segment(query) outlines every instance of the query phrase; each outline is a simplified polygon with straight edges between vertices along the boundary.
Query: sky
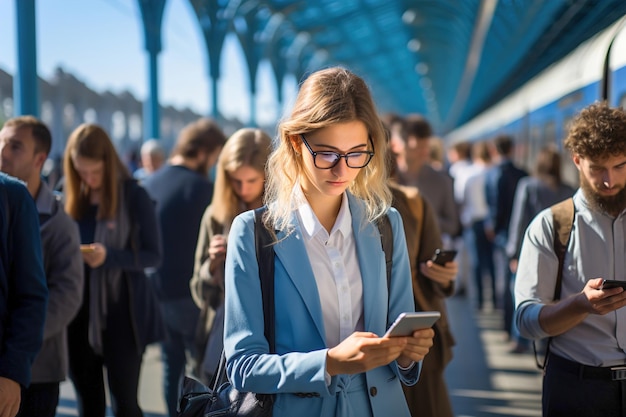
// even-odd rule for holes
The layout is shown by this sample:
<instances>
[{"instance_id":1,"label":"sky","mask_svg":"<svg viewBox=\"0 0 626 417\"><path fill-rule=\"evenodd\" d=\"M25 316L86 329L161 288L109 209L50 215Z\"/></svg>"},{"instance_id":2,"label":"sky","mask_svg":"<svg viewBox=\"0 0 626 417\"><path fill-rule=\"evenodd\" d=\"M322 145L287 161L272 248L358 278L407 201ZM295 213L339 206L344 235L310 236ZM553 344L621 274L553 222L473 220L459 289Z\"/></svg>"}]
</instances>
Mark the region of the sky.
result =
<instances>
[{"instance_id":1,"label":"sky","mask_svg":"<svg viewBox=\"0 0 626 417\"><path fill-rule=\"evenodd\" d=\"M117 93L128 90L139 100L144 101L148 85L148 58L144 43L141 16L137 0L35 0L38 76L47 80L51 78L57 67L63 68L97 92L110 91ZM162 105L171 105L181 109L187 107L203 115L211 115L211 83L208 67L208 55L200 28L189 0L166 0L162 30L162 51L159 57L159 98ZM242 51L235 35L228 35L222 52L221 79L218 85L218 96L220 111L227 117L236 117L246 124L250 121L250 107L249 82ZM276 87L269 63L265 60L260 63L257 78L257 96L256 103L257 121L259 125L273 125L283 114L276 98ZM0 68L14 75L16 61L15 2L21 0L0 0ZM297 87L295 79L290 76L284 82L285 107L289 106L295 96Z\"/></svg>"}]
</instances>

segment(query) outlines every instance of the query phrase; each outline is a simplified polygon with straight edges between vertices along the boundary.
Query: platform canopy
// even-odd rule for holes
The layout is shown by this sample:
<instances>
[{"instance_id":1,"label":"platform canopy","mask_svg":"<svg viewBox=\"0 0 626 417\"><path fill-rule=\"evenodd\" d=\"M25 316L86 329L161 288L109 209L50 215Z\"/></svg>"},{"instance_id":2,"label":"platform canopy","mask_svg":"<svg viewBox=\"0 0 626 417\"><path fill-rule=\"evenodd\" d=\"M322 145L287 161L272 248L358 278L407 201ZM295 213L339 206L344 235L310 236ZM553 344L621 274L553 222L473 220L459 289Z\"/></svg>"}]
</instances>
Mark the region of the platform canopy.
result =
<instances>
[{"instance_id":1,"label":"platform canopy","mask_svg":"<svg viewBox=\"0 0 626 417\"><path fill-rule=\"evenodd\" d=\"M215 15L231 19L234 27L254 23L254 41L272 45L266 49L279 72L292 72L300 79L313 70L331 65L342 65L362 75L370 85L381 113L394 112L401 114L416 112L426 114L440 134L468 120L509 93L581 43L626 14L626 1L620 0L294 0L191 0L196 10L217 8L229 12ZM243 45L245 53L250 56L250 46ZM204 18L200 10L199 18L202 24Z\"/></svg>"}]
</instances>

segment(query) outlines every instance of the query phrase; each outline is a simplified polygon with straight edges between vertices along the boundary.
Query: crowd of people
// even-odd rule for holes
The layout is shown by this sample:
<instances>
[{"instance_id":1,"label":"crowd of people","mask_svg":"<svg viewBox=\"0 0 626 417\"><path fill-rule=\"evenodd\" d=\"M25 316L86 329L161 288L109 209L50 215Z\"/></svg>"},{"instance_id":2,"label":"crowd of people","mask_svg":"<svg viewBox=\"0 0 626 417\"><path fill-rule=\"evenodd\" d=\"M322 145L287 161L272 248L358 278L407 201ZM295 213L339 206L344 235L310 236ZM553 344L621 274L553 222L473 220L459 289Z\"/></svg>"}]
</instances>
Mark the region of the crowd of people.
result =
<instances>
[{"instance_id":1,"label":"crowd of people","mask_svg":"<svg viewBox=\"0 0 626 417\"><path fill-rule=\"evenodd\" d=\"M606 390L574 381L564 389L555 380L576 369L595 375L625 362L619 327L626 298L621 289L602 289L602 280L623 278L623 225L626 148L611 132L626 132L626 113L599 104L583 111L564 142L580 172L581 188L577 191L561 181L561 155L553 146L540 150L531 175L514 163L514 138L501 135L488 142L450 144L443 159L442 144L423 115L379 115L364 80L342 67L313 72L302 84L292 111L278 124L276 140L258 128L242 128L227 138L216 122L204 117L183 128L168 158L156 139L145 142L141 150L142 168L132 173L122 162L107 132L96 124L81 124L69 136L63 158L63 179L50 185L40 175L53 141L46 125L31 115L9 119L0 130L0 320L0 417L55 417L61 382L69 377L76 391L79 416L105 417L107 390L115 416L142 417L137 395L144 351L149 344L160 343L164 371L163 394L170 417L176 417L181 378L189 373L209 385L224 351L229 379L238 390L274 395L273 415L358 416L454 416L444 376L455 344L445 300L449 296L467 296L476 310L500 310L515 353L529 350L531 339L552 338L544 390L544 407L552 415L578 415L562 404L571 389L605 398L617 389L607 381ZM266 205L261 221L273 235L275 308L273 349L266 337L255 245L253 210ZM557 266L549 207L572 196L576 212L562 279L555 284ZM439 310L436 325L399 338L382 336L400 312ZM437 250L457 251L457 259L440 265L431 259ZM383 223L390 226L392 245L387 248L381 239ZM554 300L554 285L561 286L560 301ZM591 124L592 117L605 121L605 127ZM588 251L596 258L582 261Z\"/></svg>"}]
</instances>

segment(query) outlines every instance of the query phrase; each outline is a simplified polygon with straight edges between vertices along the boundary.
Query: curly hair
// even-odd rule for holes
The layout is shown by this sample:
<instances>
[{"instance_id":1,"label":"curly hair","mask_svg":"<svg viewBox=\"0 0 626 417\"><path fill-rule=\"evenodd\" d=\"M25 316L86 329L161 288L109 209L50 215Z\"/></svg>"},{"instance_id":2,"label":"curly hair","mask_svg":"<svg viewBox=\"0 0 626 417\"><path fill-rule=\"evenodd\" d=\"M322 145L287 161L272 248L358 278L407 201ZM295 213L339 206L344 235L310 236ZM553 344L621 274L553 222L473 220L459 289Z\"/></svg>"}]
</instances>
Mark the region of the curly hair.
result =
<instances>
[{"instance_id":1,"label":"curly hair","mask_svg":"<svg viewBox=\"0 0 626 417\"><path fill-rule=\"evenodd\" d=\"M626 112L621 108L610 108L606 102L597 102L582 110L572 123L567 137L564 141L564 145L572 154L576 154L582 157L592 159L602 159L611 156L626 155Z\"/></svg>"}]
</instances>

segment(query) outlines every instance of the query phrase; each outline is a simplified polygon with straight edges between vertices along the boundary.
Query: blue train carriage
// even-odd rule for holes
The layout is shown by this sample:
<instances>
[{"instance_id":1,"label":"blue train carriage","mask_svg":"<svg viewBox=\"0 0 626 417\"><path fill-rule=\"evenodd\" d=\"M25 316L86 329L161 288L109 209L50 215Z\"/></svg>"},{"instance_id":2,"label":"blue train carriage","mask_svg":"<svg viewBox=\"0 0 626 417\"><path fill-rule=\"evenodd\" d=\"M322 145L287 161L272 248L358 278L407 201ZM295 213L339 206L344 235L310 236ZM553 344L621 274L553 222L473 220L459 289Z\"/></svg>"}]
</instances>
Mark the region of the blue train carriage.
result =
<instances>
[{"instance_id":1,"label":"blue train carriage","mask_svg":"<svg viewBox=\"0 0 626 417\"><path fill-rule=\"evenodd\" d=\"M496 135L505 133L513 136L517 142L515 159L532 170L534 158L539 149L548 144L554 144L562 150L562 141L567 132L569 122L581 109L598 100L608 99L612 106L626 106L626 16L613 25L589 39L561 60L553 64L510 95L471 121L446 135L446 140L450 143L462 140L478 141L492 138ZM564 180L574 186L578 185L578 174L569 155L564 153L563 160Z\"/></svg>"}]
</instances>

